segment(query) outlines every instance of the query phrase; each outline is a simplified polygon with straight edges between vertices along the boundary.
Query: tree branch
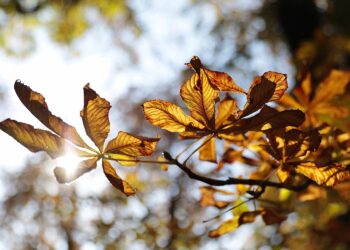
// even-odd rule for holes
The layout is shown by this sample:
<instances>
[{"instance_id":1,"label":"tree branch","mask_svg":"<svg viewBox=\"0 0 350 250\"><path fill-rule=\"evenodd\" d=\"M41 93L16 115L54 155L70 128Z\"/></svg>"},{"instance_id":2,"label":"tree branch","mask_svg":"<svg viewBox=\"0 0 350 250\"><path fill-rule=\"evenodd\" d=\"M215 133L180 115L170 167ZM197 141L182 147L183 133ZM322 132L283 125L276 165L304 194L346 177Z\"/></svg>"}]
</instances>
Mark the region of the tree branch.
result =
<instances>
[{"instance_id":1,"label":"tree branch","mask_svg":"<svg viewBox=\"0 0 350 250\"><path fill-rule=\"evenodd\" d=\"M307 181L301 185L297 186L290 185L282 183L268 181L266 180L243 179L230 177L225 180L216 179L202 176L194 172L190 169L184 164L180 163L178 160L173 158L168 152L164 152L164 157L172 164L176 165L187 174L187 176L191 178L205 183L214 186L236 185L239 184L255 186L259 186L263 188L268 187L284 188L292 191L299 192L305 189L309 186L310 182L311 181Z\"/></svg>"}]
</instances>

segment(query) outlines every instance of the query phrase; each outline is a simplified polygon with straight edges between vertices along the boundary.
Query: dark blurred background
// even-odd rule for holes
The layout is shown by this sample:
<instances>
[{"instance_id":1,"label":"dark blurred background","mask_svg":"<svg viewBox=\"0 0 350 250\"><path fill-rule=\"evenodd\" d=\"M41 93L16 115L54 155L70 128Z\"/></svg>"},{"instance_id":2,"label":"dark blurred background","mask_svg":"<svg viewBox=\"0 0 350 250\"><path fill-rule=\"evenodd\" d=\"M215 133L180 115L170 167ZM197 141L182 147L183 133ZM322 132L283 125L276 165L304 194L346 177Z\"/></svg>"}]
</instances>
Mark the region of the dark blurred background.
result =
<instances>
[{"instance_id":1,"label":"dark blurred background","mask_svg":"<svg viewBox=\"0 0 350 250\"><path fill-rule=\"evenodd\" d=\"M184 65L194 55L198 55L208 68L229 72L239 85L247 88L255 75L271 70L287 73L290 86L297 84L300 73L306 67L311 71L315 84L333 68L350 69L350 0L247 0L225 1L185 0L168 2L159 0L107 1L89 0L0 0L0 86L1 118L16 116L28 123L24 109L15 98L11 85L19 76L37 91L42 92L59 116L70 118L69 99L54 99L55 93L73 92L71 106L82 106L82 96L76 97L75 89L80 90L87 81L93 81L100 95L109 99L113 105L111 112L112 128L149 136L160 134L162 138L158 154L164 149L176 153L186 144L176 141L176 136L153 128L144 121L140 106L144 100L158 98L176 102L182 107L178 94L180 84L190 73ZM107 184L100 170L93 171L68 186L56 184L52 171L56 163L45 156L31 154L14 142L1 133L0 138L2 160L0 170L0 249L348 249L350 236L350 223L349 206L336 206L331 195L325 200L302 204L292 213L284 226L265 226L261 223L244 226L235 232L214 240L207 237L207 232L216 222L202 223L204 219L217 215L219 210L201 208L198 204L200 183L190 179L178 170L171 168L165 172L159 166L143 165L133 168L116 167L124 177L138 189L138 194L131 198L126 198ZM73 114L76 124L80 122L77 108ZM234 168L220 174L232 174ZM87 64L78 64L85 59ZM74 63L81 65L75 69Z\"/></svg>"}]
</instances>

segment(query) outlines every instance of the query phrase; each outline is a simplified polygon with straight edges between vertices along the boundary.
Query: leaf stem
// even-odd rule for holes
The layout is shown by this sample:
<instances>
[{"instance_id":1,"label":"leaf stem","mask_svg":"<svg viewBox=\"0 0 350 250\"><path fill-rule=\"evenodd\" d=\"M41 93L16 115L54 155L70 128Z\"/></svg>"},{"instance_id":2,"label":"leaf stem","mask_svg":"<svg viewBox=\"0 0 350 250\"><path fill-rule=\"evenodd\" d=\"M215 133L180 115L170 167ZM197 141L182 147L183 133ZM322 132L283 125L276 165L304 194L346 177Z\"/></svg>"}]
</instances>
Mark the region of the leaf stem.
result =
<instances>
[{"instance_id":1,"label":"leaf stem","mask_svg":"<svg viewBox=\"0 0 350 250\"><path fill-rule=\"evenodd\" d=\"M214 136L214 134L210 134L212 135L207 136L207 138L192 152L190 154L185 160L182 164L185 165L190 158L202 147L211 140Z\"/></svg>"}]
</instances>

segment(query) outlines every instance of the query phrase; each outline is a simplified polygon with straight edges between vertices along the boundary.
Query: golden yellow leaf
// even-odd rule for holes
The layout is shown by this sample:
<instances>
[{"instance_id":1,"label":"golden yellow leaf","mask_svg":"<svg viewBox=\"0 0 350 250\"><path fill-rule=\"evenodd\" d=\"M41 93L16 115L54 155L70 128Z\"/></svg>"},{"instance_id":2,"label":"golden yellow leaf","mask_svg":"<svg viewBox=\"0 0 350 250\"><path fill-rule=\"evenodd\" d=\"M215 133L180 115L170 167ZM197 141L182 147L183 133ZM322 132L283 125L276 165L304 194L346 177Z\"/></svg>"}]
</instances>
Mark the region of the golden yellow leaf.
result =
<instances>
[{"instance_id":1,"label":"golden yellow leaf","mask_svg":"<svg viewBox=\"0 0 350 250\"><path fill-rule=\"evenodd\" d=\"M233 217L235 218L226 221L221 224L217 229L213 230L210 231L208 236L212 238L215 238L227 233L231 232L235 230L239 227L239 221L238 223L239 217Z\"/></svg>"},{"instance_id":2,"label":"golden yellow leaf","mask_svg":"<svg viewBox=\"0 0 350 250\"><path fill-rule=\"evenodd\" d=\"M296 168L296 172L305 176L312 180L318 184L324 186L332 186L332 187L339 183L343 182L348 179L350 178L350 171L347 166L344 165L340 163L336 163L328 166L318 167L317 167L315 163L311 162L305 162L307 163L302 163L297 166Z\"/></svg>"},{"instance_id":3,"label":"golden yellow leaf","mask_svg":"<svg viewBox=\"0 0 350 250\"><path fill-rule=\"evenodd\" d=\"M225 125L225 121L226 123L231 117L234 118L239 112L240 111L238 107L235 99L228 95L226 95L225 99L224 99L219 103L217 115L215 121L215 128L218 129L219 129L221 125Z\"/></svg>"},{"instance_id":4,"label":"golden yellow leaf","mask_svg":"<svg viewBox=\"0 0 350 250\"><path fill-rule=\"evenodd\" d=\"M7 133L21 144L31 151L34 152L44 151L50 155L50 157L55 158L64 154L66 146L68 146L63 139L52 133L46 130L36 129L32 126L28 124L9 119L6 119L0 123L0 129Z\"/></svg>"},{"instance_id":5,"label":"golden yellow leaf","mask_svg":"<svg viewBox=\"0 0 350 250\"><path fill-rule=\"evenodd\" d=\"M191 112L191 116L195 119L203 124L208 128L213 129L215 128L215 103L219 96L219 92L210 85L209 80L207 76L201 68L199 75L195 72L189 81L188 79L181 87L180 91L180 95L183 100L188 108Z\"/></svg>"},{"instance_id":6,"label":"golden yellow leaf","mask_svg":"<svg viewBox=\"0 0 350 250\"><path fill-rule=\"evenodd\" d=\"M167 130L171 132L184 132L188 130L198 129L200 130L205 128L204 125L184 113L181 108L176 105L166 101L160 100L152 100L144 103L143 106L145 117L150 123L154 125Z\"/></svg>"},{"instance_id":7,"label":"golden yellow leaf","mask_svg":"<svg viewBox=\"0 0 350 250\"><path fill-rule=\"evenodd\" d=\"M108 116L111 107L109 102L103 98L102 98L93 90L89 87L88 83L84 88L84 107L82 111L81 110L81 115L85 129L87 134L102 153L105 139L108 135L110 128L110 124Z\"/></svg>"},{"instance_id":8,"label":"golden yellow leaf","mask_svg":"<svg viewBox=\"0 0 350 250\"><path fill-rule=\"evenodd\" d=\"M215 142L215 138L211 138L210 140L203 145L201 147L199 150L199 158L201 161L205 161L216 162L216 151ZM204 140L204 143L207 139L208 141L208 137L207 136Z\"/></svg>"},{"instance_id":9,"label":"golden yellow leaf","mask_svg":"<svg viewBox=\"0 0 350 250\"><path fill-rule=\"evenodd\" d=\"M117 174L115 170L107 160L103 160L103 170L107 178L113 186L128 196L133 195L136 193L135 189L127 182L121 179Z\"/></svg>"},{"instance_id":10,"label":"golden yellow leaf","mask_svg":"<svg viewBox=\"0 0 350 250\"><path fill-rule=\"evenodd\" d=\"M216 200L215 195L217 193L227 195L233 195L231 194L233 193L222 190L213 188L214 187L206 186L202 186L204 187L200 187L201 196L200 201L201 206L203 207L210 206L214 206L218 208L223 208L230 204L230 202Z\"/></svg>"},{"instance_id":11,"label":"golden yellow leaf","mask_svg":"<svg viewBox=\"0 0 350 250\"><path fill-rule=\"evenodd\" d=\"M152 154L155 150L156 144L161 138L149 138L145 137L137 136L121 131L117 134L117 137L109 141L105 150L106 153L122 154L135 157L140 156L148 156Z\"/></svg>"},{"instance_id":12,"label":"golden yellow leaf","mask_svg":"<svg viewBox=\"0 0 350 250\"><path fill-rule=\"evenodd\" d=\"M64 167L57 167L54 169L54 173L56 178L59 183L65 183L73 181L84 174L96 168L96 164L98 159L98 157L94 157L80 162L76 170L72 174L68 174Z\"/></svg>"},{"instance_id":13,"label":"golden yellow leaf","mask_svg":"<svg viewBox=\"0 0 350 250\"><path fill-rule=\"evenodd\" d=\"M17 80L15 83L14 88L18 97L27 109L40 121L48 128L57 134L69 140L78 146L82 147L89 148L86 144L82 139L74 127L66 123L60 118L52 114L48 108L44 97L39 93L34 91L29 87Z\"/></svg>"},{"instance_id":14,"label":"golden yellow leaf","mask_svg":"<svg viewBox=\"0 0 350 250\"><path fill-rule=\"evenodd\" d=\"M350 72L337 70L332 70L329 74L319 85L319 86L316 91L315 95L311 103L311 105L316 105L317 103L330 101L331 100L335 97L344 93L347 85L350 81Z\"/></svg>"}]
</instances>

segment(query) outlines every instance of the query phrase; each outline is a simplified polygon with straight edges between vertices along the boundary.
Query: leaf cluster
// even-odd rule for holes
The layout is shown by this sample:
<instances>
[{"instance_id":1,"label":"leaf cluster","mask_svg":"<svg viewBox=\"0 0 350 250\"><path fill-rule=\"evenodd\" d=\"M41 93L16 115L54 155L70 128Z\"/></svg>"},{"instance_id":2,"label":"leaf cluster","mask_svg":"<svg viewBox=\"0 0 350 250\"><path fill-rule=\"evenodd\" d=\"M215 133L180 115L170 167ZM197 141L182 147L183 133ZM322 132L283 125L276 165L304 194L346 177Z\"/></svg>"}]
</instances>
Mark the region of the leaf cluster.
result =
<instances>
[{"instance_id":1,"label":"leaf cluster","mask_svg":"<svg viewBox=\"0 0 350 250\"><path fill-rule=\"evenodd\" d=\"M153 125L172 133L177 133L179 140L192 140L193 142L175 157L165 150L163 159L150 160L141 158L153 155L159 138L148 138L121 131L115 138L105 143L110 130L109 113L111 106L109 102L100 96L87 84L84 88L84 104L80 114L87 135L95 145L92 147L82 139L75 128L50 112L44 97L19 81L15 82L15 90L20 100L37 119L51 131L38 129L28 124L9 119L0 122L0 129L7 133L32 152L45 151L52 159L72 151L83 159L73 174L69 174L60 165L53 170L59 183L71 182L82 175L96 168L98 162L101 158L103 171L111 184L126 195L135 195L135 189L118 175L110 161L114 161L123 166L131 166L141 162L161 165L165 171L171 164L178 167L191 178L210 185L200 187L202 206L213 206L219 209L225 209L232 203L233 218L222 223L218 228L211 231L208 236L216 237L234 230L241 225L252 222L260 215L267 225L283 222L290 210L277 205L267 206L262 201L258 208L254 202L254 210L245 203L250 201L265 200L273 190L279 191L282 200L288 200L291 192L304 193L298 198L302 201L324 197L321 192L313 192L324 187L335 188L345 200L349 199L348 190L340 188L338 184L344 185L350 177L350 156L349 152L350 134L335 126L325 122L325 115L332 118L347 117L348 108L336 102L334 98L343 96L350 79L350 72L334 70L319 84L317 89L312 89L311 75L307 74L302 78L300 86L290 94L285 93L288 87L286 74L269 71L255 78L247 91L242 88L225 72L213 71L204 66L196 55L187 65L193 72L192 76L181 85L179 94L187 110L167 101L158 99L144 102L142 106L145 118ZM198 152L200 161L217 165L216 170L206 175L197 174L188 164L189 160ZM227 168L237 163L249 169L249 176L232 176L228 174ZM235 185L235 192L213 187ZM239 107L236 100L239 96L246 99L243 107ZM224 154L219 153L218 145L224 145ZM230 197L225 200L218 199L218 195ZM188 156L183 160L179 160L185 152ZM219 174L227 179L218 178ZM219 139L224 142L217 145ZM269 200L273 205L276 201Z\"/></svg>"}]
</instances>

